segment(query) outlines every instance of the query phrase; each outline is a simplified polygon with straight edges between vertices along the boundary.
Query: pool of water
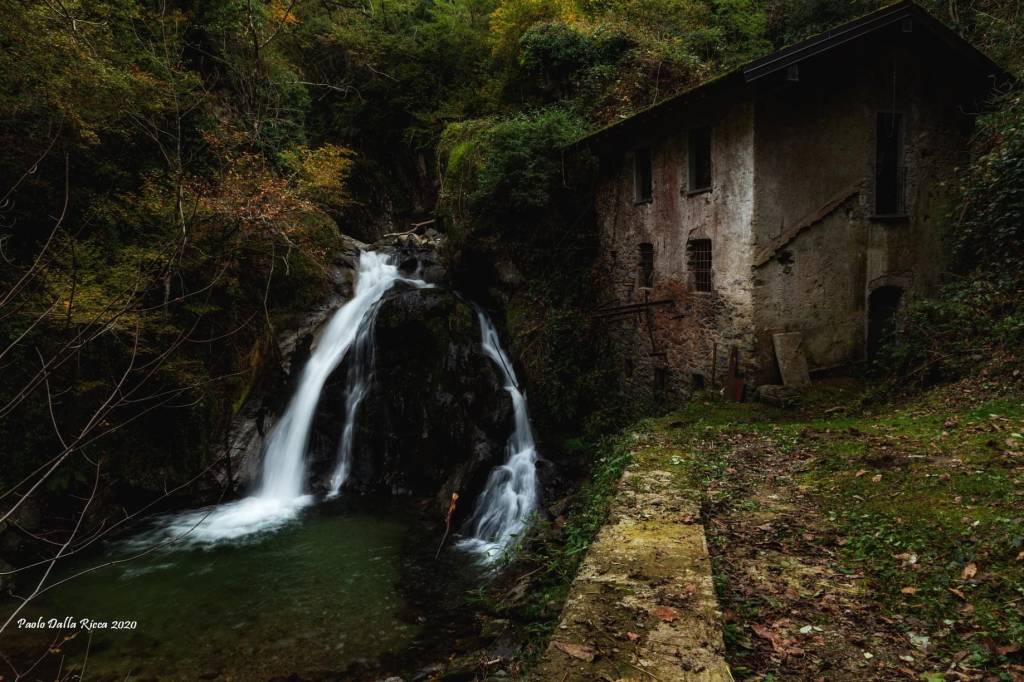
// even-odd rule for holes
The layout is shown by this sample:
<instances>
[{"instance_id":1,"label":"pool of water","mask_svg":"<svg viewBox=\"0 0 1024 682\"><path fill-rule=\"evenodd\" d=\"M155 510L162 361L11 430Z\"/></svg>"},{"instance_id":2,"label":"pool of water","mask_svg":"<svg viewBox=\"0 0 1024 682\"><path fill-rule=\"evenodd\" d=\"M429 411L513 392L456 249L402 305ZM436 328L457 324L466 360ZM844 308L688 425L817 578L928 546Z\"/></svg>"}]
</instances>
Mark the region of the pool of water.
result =
<instances>
[{"instance_id":1,"label":"pool of water","mask_svg":"<svg viewBox=\"0 0 1024 682\"><path fill-rule=\"evenodd\" d=\"M433 634L445 630L443 608L432 608L455 600L480 579L470 557L447 551L435 568L433 543L416 514L384 500L374 512L337 501L309 507L293 521L272 531L217 544L161 548L127 562L108 565L75 578L41 595L19 614L28 621L72 618L106 622L135 621L135 629L84 631L12 628L3 634L0 649L22 671L57 639L57 646L35 672L61 665L64 671L86 668L86 679L216 679L261 680L292 675L316 679L362 679L401 671L414 651L424 652ZM102 553L68 564L58 578L138 553L141 537L109 545ZM12 672L0 658L0 671L13 679ZM6 616L12 608L8 603L0 609Z\"/></svg>"}]
</instances>

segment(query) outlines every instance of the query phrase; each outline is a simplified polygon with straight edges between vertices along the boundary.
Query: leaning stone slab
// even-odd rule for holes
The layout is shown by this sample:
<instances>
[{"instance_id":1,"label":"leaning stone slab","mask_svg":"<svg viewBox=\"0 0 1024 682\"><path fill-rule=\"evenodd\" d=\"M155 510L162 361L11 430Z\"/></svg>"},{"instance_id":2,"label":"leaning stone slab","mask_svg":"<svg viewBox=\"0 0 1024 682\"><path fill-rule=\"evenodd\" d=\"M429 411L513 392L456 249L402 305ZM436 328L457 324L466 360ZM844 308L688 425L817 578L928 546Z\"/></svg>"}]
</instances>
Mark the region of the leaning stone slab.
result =
<instances>
[{"instance_id":1,"label":"leaning stone slab","mask_svg":"<svg viewBox=\"0 0 1024 682\"><path fill-rule=\"evenodd\" d=\"M706 541L697 503L682 497L667 471L636 472L625 472L611 518L591 546L569 594L558 625L547 650L530 678L536 682L605 681L717 682L733 680L724 656L720 614L717 608Z\"/></svg>"},{"instance_id":2,"label":"leaning stone slab","mask_svg":"<svg viewBox=\"0 0 1024 682\"><path fill-rule=\"evenodd\" d=\"M806 355L804 349L802 334L798 332L773 334L773 342L777 361L783 383L786 387L806 387L811 383Z\"/></svg>"}]
</instances>

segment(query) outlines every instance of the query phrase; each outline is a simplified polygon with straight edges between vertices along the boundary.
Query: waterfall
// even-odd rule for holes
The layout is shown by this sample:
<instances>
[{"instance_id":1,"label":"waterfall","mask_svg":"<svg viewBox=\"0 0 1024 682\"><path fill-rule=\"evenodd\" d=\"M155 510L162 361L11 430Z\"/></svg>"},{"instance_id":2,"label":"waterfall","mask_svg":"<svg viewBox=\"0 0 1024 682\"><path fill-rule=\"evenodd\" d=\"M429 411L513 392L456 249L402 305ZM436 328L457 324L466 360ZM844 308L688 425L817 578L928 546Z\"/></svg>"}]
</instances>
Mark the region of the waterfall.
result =
<instances>
[{"instance_id":1,"label":"waterfall","mask_svg":"<svg viewBox=\"0 0 1024 682\"><path fill-rule=\"evenodd\" d=\"M337 497L350 472L357 414L360 405L369 390L374 359L374 324L379 306L374 306L368 313L355 339L346 380L346 394L344 419L335 468L331 478L328 498Z\"/></svg>"},{"instance_id":2,"label":"waterfall","mask_svg":"<svg viewBox=\"0 0 1024 682\"><path fill-rule=\"evenodd\" d=\"M368 251L361 254L354 296L334 313L302 372L297 389L283 415L270 434L266 445L260 489L254 496L278 500L293 500L301 497L305 483L305 458L312 423L324 384L354 344L366 346L365 339L370 335L377 305L396 281L403 280L396 266L390 263L388 256ZM350 400L354 388L350 384L345 429L349 430L358 402Z\"/></svg>"},{"instance_id":3,"label":"waterfall","mask_svg":"<svg viewBox=\"0 0 1024 682\"><path fill-rule=\"evenodd\" d=\"M350 372L345 417L337 466L331 481L331 491L335 495L347 477L355 416L367 386L367 353L372 353L372 329L378 305L385 294L398 281L421 287L428 286L424 281L402 277L387 255L365 250L360 257L354 296L335 312L320 336L301 374L297 388L281 418L275 423L264 445L263 465L259 485L252 495L237 501L173 516L157 533L159 538L170 539L182 536L186 544L210 543L275 528L294 518L301 509L313 501L306 491L306 457L313 420L324 384L352 347L356 349Z\"/></svg>"},{"instance_id":4,"label":"waterfall","mask_svg":"<svg viewBox=\"0 0 1024 682\"><path fill-rule=\"evenodd\" d=\"M520 390L512 364L501 346L497 332L488 316L481 309L478 313L481 330L483 351L490 357L504 377L504 387L512 399L514 415L514 427L506 445L506 461L491 472L483 492L478 499L472 516L466 523L472 534L458 543L457 547L482 554L483 560L489 562L501 557L511 540L525 531L527 521L537 505L536 461L537 457L535 443L528 415L526 399Z\"/></svg>"}]
</instances>

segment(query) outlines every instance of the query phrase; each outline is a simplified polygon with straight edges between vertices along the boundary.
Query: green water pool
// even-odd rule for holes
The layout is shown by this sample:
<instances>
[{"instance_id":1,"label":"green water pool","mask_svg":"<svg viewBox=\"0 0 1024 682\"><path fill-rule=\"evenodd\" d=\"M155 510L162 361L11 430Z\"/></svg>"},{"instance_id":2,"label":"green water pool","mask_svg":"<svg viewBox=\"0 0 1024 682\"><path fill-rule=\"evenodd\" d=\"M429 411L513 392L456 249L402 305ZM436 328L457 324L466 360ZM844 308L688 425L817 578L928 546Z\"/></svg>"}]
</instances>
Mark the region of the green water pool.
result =
<instances>
[{"instance_id":1,"label":"green water pool","mask_svg":"<svg viewBox=\"0 0 1024 682\"><path fill-rule=\"evenodd\" d=\"M450 551L433 567L433 548L415 514L386 503L372 512L337 502L312 506L293 521L271 532L208 546L158 549L145 556L83 574L39 596L18 615L28 622L47 619L120 623L127 629L73 630L12 628L0 636L0 651L22 671L57 641L36 672L61 666L64 671L85 669L85 679L213 679L262 680L293 675L309 679L371 679L400 671L444 624L431 621L444 616L432 607L432 601L449 603L478 579L470 558ZM69 563L57 578L133 554L132 543L114 543L95 555Z\"/></svg>"}]
</instances>

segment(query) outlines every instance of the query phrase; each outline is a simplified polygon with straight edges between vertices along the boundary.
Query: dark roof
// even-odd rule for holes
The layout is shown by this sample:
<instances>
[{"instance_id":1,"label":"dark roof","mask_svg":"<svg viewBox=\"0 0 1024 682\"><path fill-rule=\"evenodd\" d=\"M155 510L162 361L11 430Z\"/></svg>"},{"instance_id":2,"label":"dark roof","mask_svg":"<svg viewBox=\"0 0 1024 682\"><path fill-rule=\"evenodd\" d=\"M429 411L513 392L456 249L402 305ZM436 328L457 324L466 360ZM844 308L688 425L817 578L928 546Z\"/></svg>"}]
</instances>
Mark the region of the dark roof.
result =
<instances>
[{"instance_id":1,"label":"dark roof","mask_svg":"<svg viewBox=\"0 0 1024 682\"><path fill-rule=\"evenodd\" d=\"M647 129L666 115L684 106L726 94L745 91L749 84L786 69L802 61L828 52L857 39L906 20L911 20L915 32L921 27L962 58L982 75L1005 81L1011 80L1003 69L955 32L911 0L903 0L760 58L751 61L702 84L676 94L635 114L591 133L573 144L588 146L615 138L640 128Z\"/></svg>"}]
</instances>

